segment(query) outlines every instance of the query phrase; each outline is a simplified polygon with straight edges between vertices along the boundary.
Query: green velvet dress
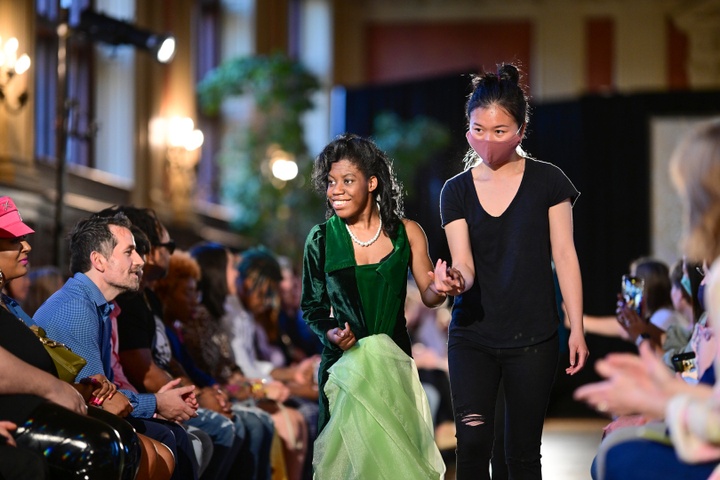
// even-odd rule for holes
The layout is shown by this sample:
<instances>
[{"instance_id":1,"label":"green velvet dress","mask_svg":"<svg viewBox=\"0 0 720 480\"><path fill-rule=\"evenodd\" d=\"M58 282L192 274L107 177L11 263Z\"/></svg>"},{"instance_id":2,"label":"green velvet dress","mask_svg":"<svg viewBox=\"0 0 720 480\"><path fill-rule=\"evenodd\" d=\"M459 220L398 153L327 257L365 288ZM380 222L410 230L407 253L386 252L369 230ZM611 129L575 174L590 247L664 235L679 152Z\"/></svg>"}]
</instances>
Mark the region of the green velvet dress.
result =
<instances>
[{"instance_id":1,"label":"green velvet dress","mask_svg":"<svg viewBox=\"0 0 720 480\"><path fill-rule=\"evenodd\" d=\"M435 444L431 414L410 353L410 342L405 323L404 310L410 250L404 226L400 226L392 253L376 265L356 265L352 242L341 219L335 215L325 223L317 226L311 231L305 246L302 307L306 321L325 345L319 374L320 394L319 434L315 444L313 463L316 479L438 479L444 475L444 463ZM324 333L337 326L344 326L347 321L358 340L357 345L345 352L327 340Z\"/></svg>"}]
</instances>

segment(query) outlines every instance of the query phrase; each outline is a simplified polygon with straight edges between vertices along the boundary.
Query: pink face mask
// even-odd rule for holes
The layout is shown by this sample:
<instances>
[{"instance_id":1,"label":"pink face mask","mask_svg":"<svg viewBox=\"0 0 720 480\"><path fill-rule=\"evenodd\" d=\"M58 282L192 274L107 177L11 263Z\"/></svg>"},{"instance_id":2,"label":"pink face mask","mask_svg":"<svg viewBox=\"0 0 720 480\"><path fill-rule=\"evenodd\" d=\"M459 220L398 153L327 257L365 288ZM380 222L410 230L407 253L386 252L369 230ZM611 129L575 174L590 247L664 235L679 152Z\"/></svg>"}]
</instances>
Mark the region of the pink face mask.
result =
<instances>
[{"instance_id":1,"label":"pink face mask","mask_svg":"<svg viewBox=\"0 0 720 480\"><path fill-rule=\"evenodd\" d=\"M466 139L475 152L480 156L484 163L491 165L501 163L509 160L512 154L520 143L522 139L518 134L522 127L522 125L509 140L499 141L493 141L475 138L470 131L466 131Z\"/></svg>"}]
</instances>

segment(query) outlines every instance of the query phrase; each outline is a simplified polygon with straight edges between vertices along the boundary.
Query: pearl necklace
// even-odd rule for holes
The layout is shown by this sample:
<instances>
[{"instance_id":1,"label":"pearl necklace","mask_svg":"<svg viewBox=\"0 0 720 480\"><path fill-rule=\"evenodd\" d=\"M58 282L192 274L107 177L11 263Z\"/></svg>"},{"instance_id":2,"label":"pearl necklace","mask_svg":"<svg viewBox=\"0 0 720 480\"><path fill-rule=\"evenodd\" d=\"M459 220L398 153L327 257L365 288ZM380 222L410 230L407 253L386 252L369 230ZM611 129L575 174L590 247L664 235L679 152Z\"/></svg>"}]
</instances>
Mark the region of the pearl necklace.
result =
<instances>
[{"instance_id":1,"label":"pearl necklace","mask_svg":"<svg viewBox=\"0 0 720 480\"><path fill-rule=\"evenodd\" d=\"M373 238L368 241L362 241L357 238L353 233L350 228L350 227L346 222L345 226L353 242L357 244L362 247L367 247L371 245L377 241L379 237L382 230L382 220L380 216L379 228Z\"/></svg>"}]
</instances>

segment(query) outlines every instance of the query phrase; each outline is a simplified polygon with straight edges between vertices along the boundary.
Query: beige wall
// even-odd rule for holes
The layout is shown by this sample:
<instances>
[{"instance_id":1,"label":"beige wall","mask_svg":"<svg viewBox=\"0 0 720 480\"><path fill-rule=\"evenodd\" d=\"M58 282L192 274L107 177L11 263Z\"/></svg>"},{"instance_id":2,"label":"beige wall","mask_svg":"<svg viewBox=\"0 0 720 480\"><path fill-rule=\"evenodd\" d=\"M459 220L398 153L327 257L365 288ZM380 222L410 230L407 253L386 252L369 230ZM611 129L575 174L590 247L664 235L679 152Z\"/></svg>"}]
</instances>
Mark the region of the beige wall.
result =
<instances>
[{"instance_id":1,"label":"beige wall","mask_svg":"<svg viewBox=\"0 0 720 480\"><path fill-rule=\"evenodd\" d=\"M574 97L584 92L585 70L584 22L591 17L611 17L615 24L615 85L619 91L657 91L667 87L666 42L665 22L668 17L674 16L683 2L679 1L660 2L649 0L615 1L563 0L496 2L461 0L439 1L397 0L390 2L383 0L363 0L355 2L335 1L335 80L337 84L356 85L364 83L363 62L366 54L363 43L363 27L368 24L400 21L409 23L433 21L437 22L479 20L529 20L533 25L534 36L532 60L533 96L539 101Z\"/></svg>"}]
</instances>

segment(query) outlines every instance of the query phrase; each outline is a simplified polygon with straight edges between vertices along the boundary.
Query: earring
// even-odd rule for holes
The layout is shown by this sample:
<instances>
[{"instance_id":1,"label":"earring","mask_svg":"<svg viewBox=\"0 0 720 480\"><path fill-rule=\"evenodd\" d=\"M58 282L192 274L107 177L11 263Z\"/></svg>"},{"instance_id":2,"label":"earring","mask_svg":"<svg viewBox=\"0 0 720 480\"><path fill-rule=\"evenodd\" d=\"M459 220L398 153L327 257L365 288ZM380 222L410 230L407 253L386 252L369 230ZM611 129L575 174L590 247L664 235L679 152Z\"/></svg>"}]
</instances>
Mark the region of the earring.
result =
<instances>
[{"instance_id":1,"label":"earring","mask_svg":"<svg viewBox=\"0 0 720 480\"><path fill-rule=\"evenodd\" d=\"M1 290L4 284L4 276L1 269L0 270L0 288Z\"/></svg>"}]
</instances>

